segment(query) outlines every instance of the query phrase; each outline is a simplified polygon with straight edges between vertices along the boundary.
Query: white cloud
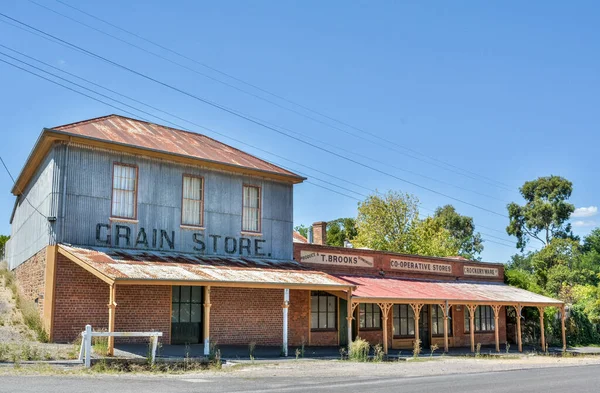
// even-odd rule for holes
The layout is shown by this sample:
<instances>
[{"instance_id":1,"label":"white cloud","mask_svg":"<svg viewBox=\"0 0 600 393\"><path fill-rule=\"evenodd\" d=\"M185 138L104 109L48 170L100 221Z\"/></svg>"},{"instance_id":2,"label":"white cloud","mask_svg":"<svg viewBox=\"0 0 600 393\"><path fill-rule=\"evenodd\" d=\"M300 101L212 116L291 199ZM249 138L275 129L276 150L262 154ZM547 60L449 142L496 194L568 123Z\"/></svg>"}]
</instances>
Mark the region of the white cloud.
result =
<instances>
[{"instance_id":1,"label":"white cloud","mask_svg":"<svg viewBox=\"0 0 600 393\"><path fill-rule=\"evenodd\" d=\"M578 228L585 227L590 227L595 226L597 225L596 221L590 220L579 220L572 223L573 227L580 227Z\"/></svg>"},{"instance_id":2,"label":"white cloud","mask_svg":"<svg viewBox=\"0 0 600 393\"><path fill-rule=\"evenodd\" d=\"M598 212L598 207L596 206L591 206L587 207L584 207L576 208L574 212L572 213L571 217L575 218L576 217L590 217L594 216L599 213Z\"/></svg>"}]
</instances>

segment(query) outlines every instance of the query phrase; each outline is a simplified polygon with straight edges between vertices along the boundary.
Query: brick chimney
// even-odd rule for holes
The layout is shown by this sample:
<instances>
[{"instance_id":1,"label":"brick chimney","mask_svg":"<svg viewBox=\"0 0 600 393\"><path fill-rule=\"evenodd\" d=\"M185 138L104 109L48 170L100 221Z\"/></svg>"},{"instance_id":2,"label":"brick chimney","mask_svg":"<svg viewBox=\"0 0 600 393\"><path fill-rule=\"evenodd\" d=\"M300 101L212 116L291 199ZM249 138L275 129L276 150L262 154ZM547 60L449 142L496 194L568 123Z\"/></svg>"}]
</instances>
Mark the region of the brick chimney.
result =
<instances>
[{"instance_id":1,"label":"brick chimney","mask_svg":"<svg viewBox=\"0 0 600 393\"><path fill-rule=\"evenodd\" d=\"M316 244L323 245L327 245L327 222L322 221L320 222L315 222L313 225L313 243Z\"/></svg>"}]
</instances>

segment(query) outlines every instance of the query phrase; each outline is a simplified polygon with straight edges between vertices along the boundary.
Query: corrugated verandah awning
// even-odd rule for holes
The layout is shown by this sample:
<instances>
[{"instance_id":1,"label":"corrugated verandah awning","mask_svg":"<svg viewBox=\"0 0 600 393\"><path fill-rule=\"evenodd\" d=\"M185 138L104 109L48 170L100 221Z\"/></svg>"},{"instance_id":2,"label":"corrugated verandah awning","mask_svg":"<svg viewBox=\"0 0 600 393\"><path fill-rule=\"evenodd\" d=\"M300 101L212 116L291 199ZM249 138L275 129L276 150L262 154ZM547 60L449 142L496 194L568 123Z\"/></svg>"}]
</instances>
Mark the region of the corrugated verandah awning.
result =
<instances>
[{"instance_id":1,"label":"corrugated verandah awning","mask_svg":"<svg viewBox=\"0 0 600 393\"><path fill-rule=\"evenodd\" d=\"M394 303L413 303L438 304L447 301L451 304L489 304L535 306L561 306L564 302L501 283L487 282L422 280L396 278L341 275L335 276L356 287L352 294L354 302L377 303L381 302Z\"/></svg>"},{"instance_id":2,"label":"corrugated verandah awning","mask_svg":"<svg viewBox=\"0 0 600 393\"><path fill-rule=\"evenodd\" d=\"M326 273L310 269L294 261L239 257L204 256L187 253L89 247L79 247L59 244L58 252L104 281L110 284L183 285L204 285L264 288L315 289L344 291L354 285Z\"/></svg>"}]
</instances>

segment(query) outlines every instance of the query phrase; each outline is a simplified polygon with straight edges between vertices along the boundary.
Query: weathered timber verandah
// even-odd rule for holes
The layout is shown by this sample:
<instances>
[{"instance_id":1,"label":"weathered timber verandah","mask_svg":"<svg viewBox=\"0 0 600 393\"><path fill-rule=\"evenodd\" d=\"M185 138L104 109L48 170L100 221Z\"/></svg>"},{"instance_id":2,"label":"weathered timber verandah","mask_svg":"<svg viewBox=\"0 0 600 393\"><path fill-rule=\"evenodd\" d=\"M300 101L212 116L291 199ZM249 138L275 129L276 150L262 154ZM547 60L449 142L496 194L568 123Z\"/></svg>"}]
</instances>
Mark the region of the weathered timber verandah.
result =
<instances>
[{"instance_id":1,"label":"weathered timber verandah","mask_svg":"<svg viewBox=\"0 0 600 393\"><path fill-rule=\"evenodd\" d=\"M353 311L361 304L377 304L381 310L383 321L383 342L384 352L388 354L388 325L387 321L389 310L396 304L408 304L413 311L414 319L414 341L420 341L419 323L420 311L425 306L439 306L443 316L443 343L444 351L448 352L449 342L448 329L449 311L451 306L463 306L469 311L469 331L471 352L475 352L475 316L478 307L489 306L493 312L495 345L496 352L500 352L499 327L499 314L502 307L513 307L517 314L517 332L518 350L522 352L521 320L523 307L534 307L539 310L541 331L540 345L542 349L546 350L546 344L544 326L544 310L548 307L555 307L560 308L563 350L566 350L565 315L565 306L563 302L500 283L486 282L469 282L422 280L357 276L336 275L347 282L356 285L351 297L351 304L348 309ZM350 330L349 337L353 337Z\"/></svg>"},{"instance_id":2,"label":"weathered timber verandah","mask_svg":"<svg viewBox=\"0 0 600 393\"><path fill-rule=\"evenodd\" d=\"M290 304L290 289L329 291L337 293L351 293L353 286L324 272L310 270L293 261L275 261L266 259L262 260L247 258L203 257L164 252L146 252L120 249L84 248L65 245L59 245L54 248L56 253L66 257L80 267L102 280L109 286L108 319L108 332L115 332L115 312L118 306L115 300L119 288L127 286L146 285L173 286L183 285L203 287L203 320L202 324L204 351L205 356L210 354L210 328L211 290L218 287L237 288L261 288L282 290L282 348L287 356L288 336L288 308ZM109 336L108 349L110 355L114 354L114 337Z\"/></svg>"}]
</instances>

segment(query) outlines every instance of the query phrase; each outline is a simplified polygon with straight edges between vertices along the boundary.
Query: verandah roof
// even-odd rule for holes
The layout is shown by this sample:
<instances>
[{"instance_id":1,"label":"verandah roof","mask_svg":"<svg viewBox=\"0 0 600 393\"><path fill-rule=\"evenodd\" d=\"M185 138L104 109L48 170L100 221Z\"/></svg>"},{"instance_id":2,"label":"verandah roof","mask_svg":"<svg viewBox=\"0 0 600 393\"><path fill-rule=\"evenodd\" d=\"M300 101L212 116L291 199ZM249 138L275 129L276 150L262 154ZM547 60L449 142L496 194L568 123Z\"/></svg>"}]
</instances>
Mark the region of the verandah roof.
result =
<instances>
[{"instance_id":1,"label":"verandah roof","mask_svg":"<svg viewBox=\"0 0 600 393\"><path fill-rule=\"evenodd\" d=\"M486 282L418 280L387 277L379 277L336 275L339 279L357 287L353 292L353 300L359 302L431 303L439 303L447 301L453 304L475 303L480 304L498 304L513 305L520 304L524 306L561 306L564 302L501 283Z\"/></svg>"},{"instance_id":2,"label":"verandah roof","mask_svg":"<svg viewBox=\"0 0 600 393\"><path fill-rule=\"evenodd\" d=\"M294 261L285 261L269 259L237 257L205 256L186 253L88 247L78 247L60 244L57 251L109 284L184 285L208 285L221 286L316 289L344 291L353 286L324 272L311 270Z\"/></svg>"}]
</instances>

